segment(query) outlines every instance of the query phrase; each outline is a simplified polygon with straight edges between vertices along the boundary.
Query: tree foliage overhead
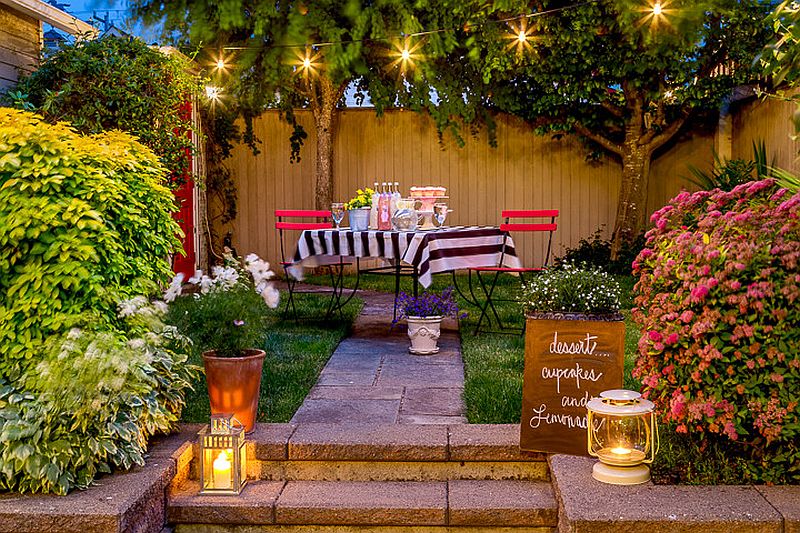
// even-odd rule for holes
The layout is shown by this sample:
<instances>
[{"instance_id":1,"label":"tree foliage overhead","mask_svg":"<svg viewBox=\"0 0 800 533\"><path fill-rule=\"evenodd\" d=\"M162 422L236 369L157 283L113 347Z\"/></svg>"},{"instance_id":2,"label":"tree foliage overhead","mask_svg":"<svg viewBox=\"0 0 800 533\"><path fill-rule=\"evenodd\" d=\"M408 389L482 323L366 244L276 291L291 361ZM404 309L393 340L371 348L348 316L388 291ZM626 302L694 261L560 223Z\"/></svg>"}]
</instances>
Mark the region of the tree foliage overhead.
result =
<instances>
[{"instance_id":1,"label":"tree foliage overhead","mask_svg":"<svg viewBox=\"0 0 800 533\"><path fill-rule=\"evenodd\" d=\"M189 158L185 155L193 150L192 140L186 133L194 129L187 113L181 111L181 107L198 94L199 86L186 58L151 47L139 39L108 36L95 40L66 44L43 62L39 69L21 79L14 93L18 104L41 114L50 122L66 121L83 134L97 134L108 130L119 129L136 135L143 144L153 149L170 172L172 185L179 185L189 173Z\"/></svg>"},{"instance_id":2,"label":"tree foliage overhead","mask_svg":"<svg viewBox=\"0 0 800 533\"><path fill-rule=\"evenodd\" d=\"M623 179L614 235L615 248L635 237L644 221L650 160L656 152L672 140L688 120L704 112L716 111L734 87L753 81L752 59L770 36L765 19L771 3L757 0L673 0L661 3L661 15L654 14L652 2L641 0L602 0L577 4L563 0L530 2L532 16L503 25L483 25L470 45L481 52L470 56L484 83L491 87L490 106L523 117L537 127L539 133L576 133L586 140L595 154L609 153L623 161ZM498 10L492 16L498 18L514 14ZM513 37L524 31L524 43Z\"/></svg>"},{"instance_id":3,"label":"tree foliage overhead","mask_svg":"<svg viewBox=\"0 0 800 533\"><path fill-rule=\"evenodd\" d=\"M465 105L461 83L455 70L444 71L436 61L458 46L459 34L453 31L436 32L422 36L413 35L434 28L461 28L463 12L453 9L449 2L418 2L413 4L400 0L374 2L323 0L311 2L278 2L233 0L221 3L204 0L173 2L133 0L133 7L149 22L161 21L167 31L178 35L183 45L203 48L200 56L210 64L222 57L231 69L214 73L224 82L225 90L246 120L245 140L255 147L251 119L268 108L278 109L293 127L291 142L295 159L307 135L295 119L294 110L305 108L313 112L317 141L316 191L318 208L326 207L330 200L332 180L332 138L345 91L350 84L357 83L361 96L368 96L379 112L388 107L398 105L428 110L436 116L441 130L448 127L454 114L470 120L481 107ZM409 62L400 60L403 48L410 50Z\"/></svg>"}]
</instances>

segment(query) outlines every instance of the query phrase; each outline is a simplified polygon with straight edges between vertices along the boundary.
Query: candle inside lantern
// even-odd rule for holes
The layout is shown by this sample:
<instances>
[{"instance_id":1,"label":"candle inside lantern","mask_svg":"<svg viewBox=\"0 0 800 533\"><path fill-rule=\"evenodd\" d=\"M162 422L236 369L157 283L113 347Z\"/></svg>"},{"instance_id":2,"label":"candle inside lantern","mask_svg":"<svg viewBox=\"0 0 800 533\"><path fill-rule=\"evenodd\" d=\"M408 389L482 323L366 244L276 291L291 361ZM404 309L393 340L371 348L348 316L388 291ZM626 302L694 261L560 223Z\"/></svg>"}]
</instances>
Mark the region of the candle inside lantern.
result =
<instances>
[{"instance_id":1,"label":"candle inside lantern","mask_svg":"<svg viewBox=\"0 0 800 533\"><path fill-rule=\"evenodd\" d=\"M231 481L232 481L231 463L225 451L221 451L213 463L213 485L215 489L229 489L232 485Z\"/></svg>"},{"instance_id":2,"label":"candle inside lantern","mask_svg":"<svg viewBox=\"0 0 800 533\"><path fill-rule=\"evenodd\" d=\"M610 451L615 459L629 459L631 456L631 449L624 447L613 447Z\"/></svg>"}]
</instances>

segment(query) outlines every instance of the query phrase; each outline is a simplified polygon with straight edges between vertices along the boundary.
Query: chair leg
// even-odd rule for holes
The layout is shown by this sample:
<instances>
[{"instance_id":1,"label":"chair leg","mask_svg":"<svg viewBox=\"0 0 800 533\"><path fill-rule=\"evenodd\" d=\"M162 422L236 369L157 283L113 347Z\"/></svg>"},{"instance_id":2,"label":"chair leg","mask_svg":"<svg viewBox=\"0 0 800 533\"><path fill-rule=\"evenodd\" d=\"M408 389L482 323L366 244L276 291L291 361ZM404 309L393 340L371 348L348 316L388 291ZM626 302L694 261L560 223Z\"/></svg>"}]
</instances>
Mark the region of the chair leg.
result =
<instances>
[{"instance_id":1,"label":"chair leg","mask_svg":"<svg viewBox=\"0 0 800 533\"><path fill-rule=\"evenodd\" d=\"M487 290L486 283L478 271L477 276L481 284L482 289L486 297L486 301L482 315L486 313L490 307L500 330L505 330L504 326L493 302L492 297L499 278L500 272L495 272L495 275L492 281L491 287ZM476 334L479 332L480 320L476 330Z\"/></svg>"},{"instance_id":2,"label":"chair leg","mask_svg":"<svg viewBox=\"0 0 800 533\"><path fill-rule=\"evenodd\" d=\"M287 278L287 287L289 295L287 299L286 304L284 310L284 315L288 317L290 306L292 310L292 315L296 323L298 323L298 317L294 299L294 288L297 282L297 281L290 276L287 271L286 280Z\"/></svg>"},{"instance_id":3,"label":"chair leg","mask_svg":"<svg viewBox=\"0 0 800 533\"><path fill-rule=\"evenodd\" d=\"M482 277L479 272L476 272L476 276L479 282L484 293L485 298L485 302L481 308L481 314L479 318L478 322L474 331L474 335L477 335L480 331L480 327L485 317L490 324L492 323L487 314L489 308L490 302L490 294Z\"/></svg>"}]
</instances>

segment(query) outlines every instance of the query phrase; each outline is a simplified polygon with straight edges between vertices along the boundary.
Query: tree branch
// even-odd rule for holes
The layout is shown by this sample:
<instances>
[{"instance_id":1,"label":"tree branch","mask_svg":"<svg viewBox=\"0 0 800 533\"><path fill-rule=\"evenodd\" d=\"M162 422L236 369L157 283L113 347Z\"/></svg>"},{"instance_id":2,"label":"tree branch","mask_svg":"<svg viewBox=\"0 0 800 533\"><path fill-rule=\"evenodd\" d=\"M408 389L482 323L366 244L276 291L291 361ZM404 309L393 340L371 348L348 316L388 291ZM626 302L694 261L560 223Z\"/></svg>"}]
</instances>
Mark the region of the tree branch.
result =
<instances>
[{"instance_id":1,"label":"tree branch","mask_svg":"<svg viewBox=\"0 0 800 533\"><path fill-rule=\"evenodd\" d=\"M651 153L669 141L680 129L684 124L690 115L690 111L688 107L684 107L681 111L680 116L666 128L656 135L652 132L645 136L639 144L646 146ZM648 139L645 143L645 139Z\"/></svg>"},{"instance_id":2,"label":"tree branch","mask_svg":"<svg viewBox=\"0 0 800 533\"><path fill-rule=\"evenodd\" d=\"M602 100L601 103L602 107L608 111L612 115L617 118L623 118L624 114L623 110L617 106L606 100Z\"/></svg>"},{"instance_id":3,"label":"tree branch","mask_svg":"<svg viewBox=\"0 0 800 533\"><path fill-rule=\"evenodd\" d=\"M575 122L573 126L574 129L578 134L583 136L598 144L607 150L618 155L622 156L623 151L622 147L603 136L586 128L582 123Z\"/></svg>"}]
</instances>

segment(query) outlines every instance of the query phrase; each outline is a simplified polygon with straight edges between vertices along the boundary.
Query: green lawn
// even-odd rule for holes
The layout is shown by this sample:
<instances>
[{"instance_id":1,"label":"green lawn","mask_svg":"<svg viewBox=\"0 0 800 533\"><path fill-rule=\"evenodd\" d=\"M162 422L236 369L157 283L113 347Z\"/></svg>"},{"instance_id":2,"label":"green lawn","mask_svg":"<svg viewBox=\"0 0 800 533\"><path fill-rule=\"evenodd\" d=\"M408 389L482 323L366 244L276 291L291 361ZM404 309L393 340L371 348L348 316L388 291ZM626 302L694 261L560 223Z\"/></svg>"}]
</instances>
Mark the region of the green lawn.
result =
<instances>
[{"instance_id":1,"label":"green lawn","mask_svg":"<svg viewBox=\"0 0 800 533\"><path fill-rule=\"evenodd\" d=\"M362 304L361 300L355 299L343 310L344 317L337 316L326 322L322 320L328 300L326 296L310 295L299 295L298 300L298 313L300 317L317 317L316 320L300 320L299 324L290 319L283 319L281 312L283 307L270 313L270 325L265 334L263 348L266 352L259 405L258 422L288 422L300 405L318 378L320 372L341 340L348 335L354 319L360 311ZM205 378L202 374L187 398L187 406L183 411L182 422L207 422L211 416ZM201 353L192 353L192 363L202 366Z\"/></svg>"},{"instance_id":2,"label":"green lawn","mask_svg":"<svg viewBox=\"0 0 800 533\"><path fill-rule=\"evenodd\" d=\"M486 333L473 335L479 312L476 307L467 305L461 300L462 307L470 315L460 323L463 356L465 365L465 387L464 394L467 410L467 416L470 423L519 423L521 414L522 379L524 364L524 336ZM632 290L634 279L630 276L616 276L622 288L622 304L626 325L626 337L624 387L638 391L640 385L631 375L640 331L629 317L632 304ZM504 322L513 327L521 327L525 321L522 306L515 302L498 302L497 308ZM360 288L388 292L394 291L394 278L386 276L366 276L360 280ZM496 295L502 298L515 298L520 288L519 280L510 276L501 276ZM448 275L434 276L434 283L430 290L439 291L452 284L452 277ZM325 277L310 277L308 283L327 284ZM408 278L402 278L402 290L410 291L412 281ZM458 283L464 289L467 285L466 276L459 276ZM347 287L353 287L354 277L348 277L345 283Z\"/></svg>"}]
</instances>

